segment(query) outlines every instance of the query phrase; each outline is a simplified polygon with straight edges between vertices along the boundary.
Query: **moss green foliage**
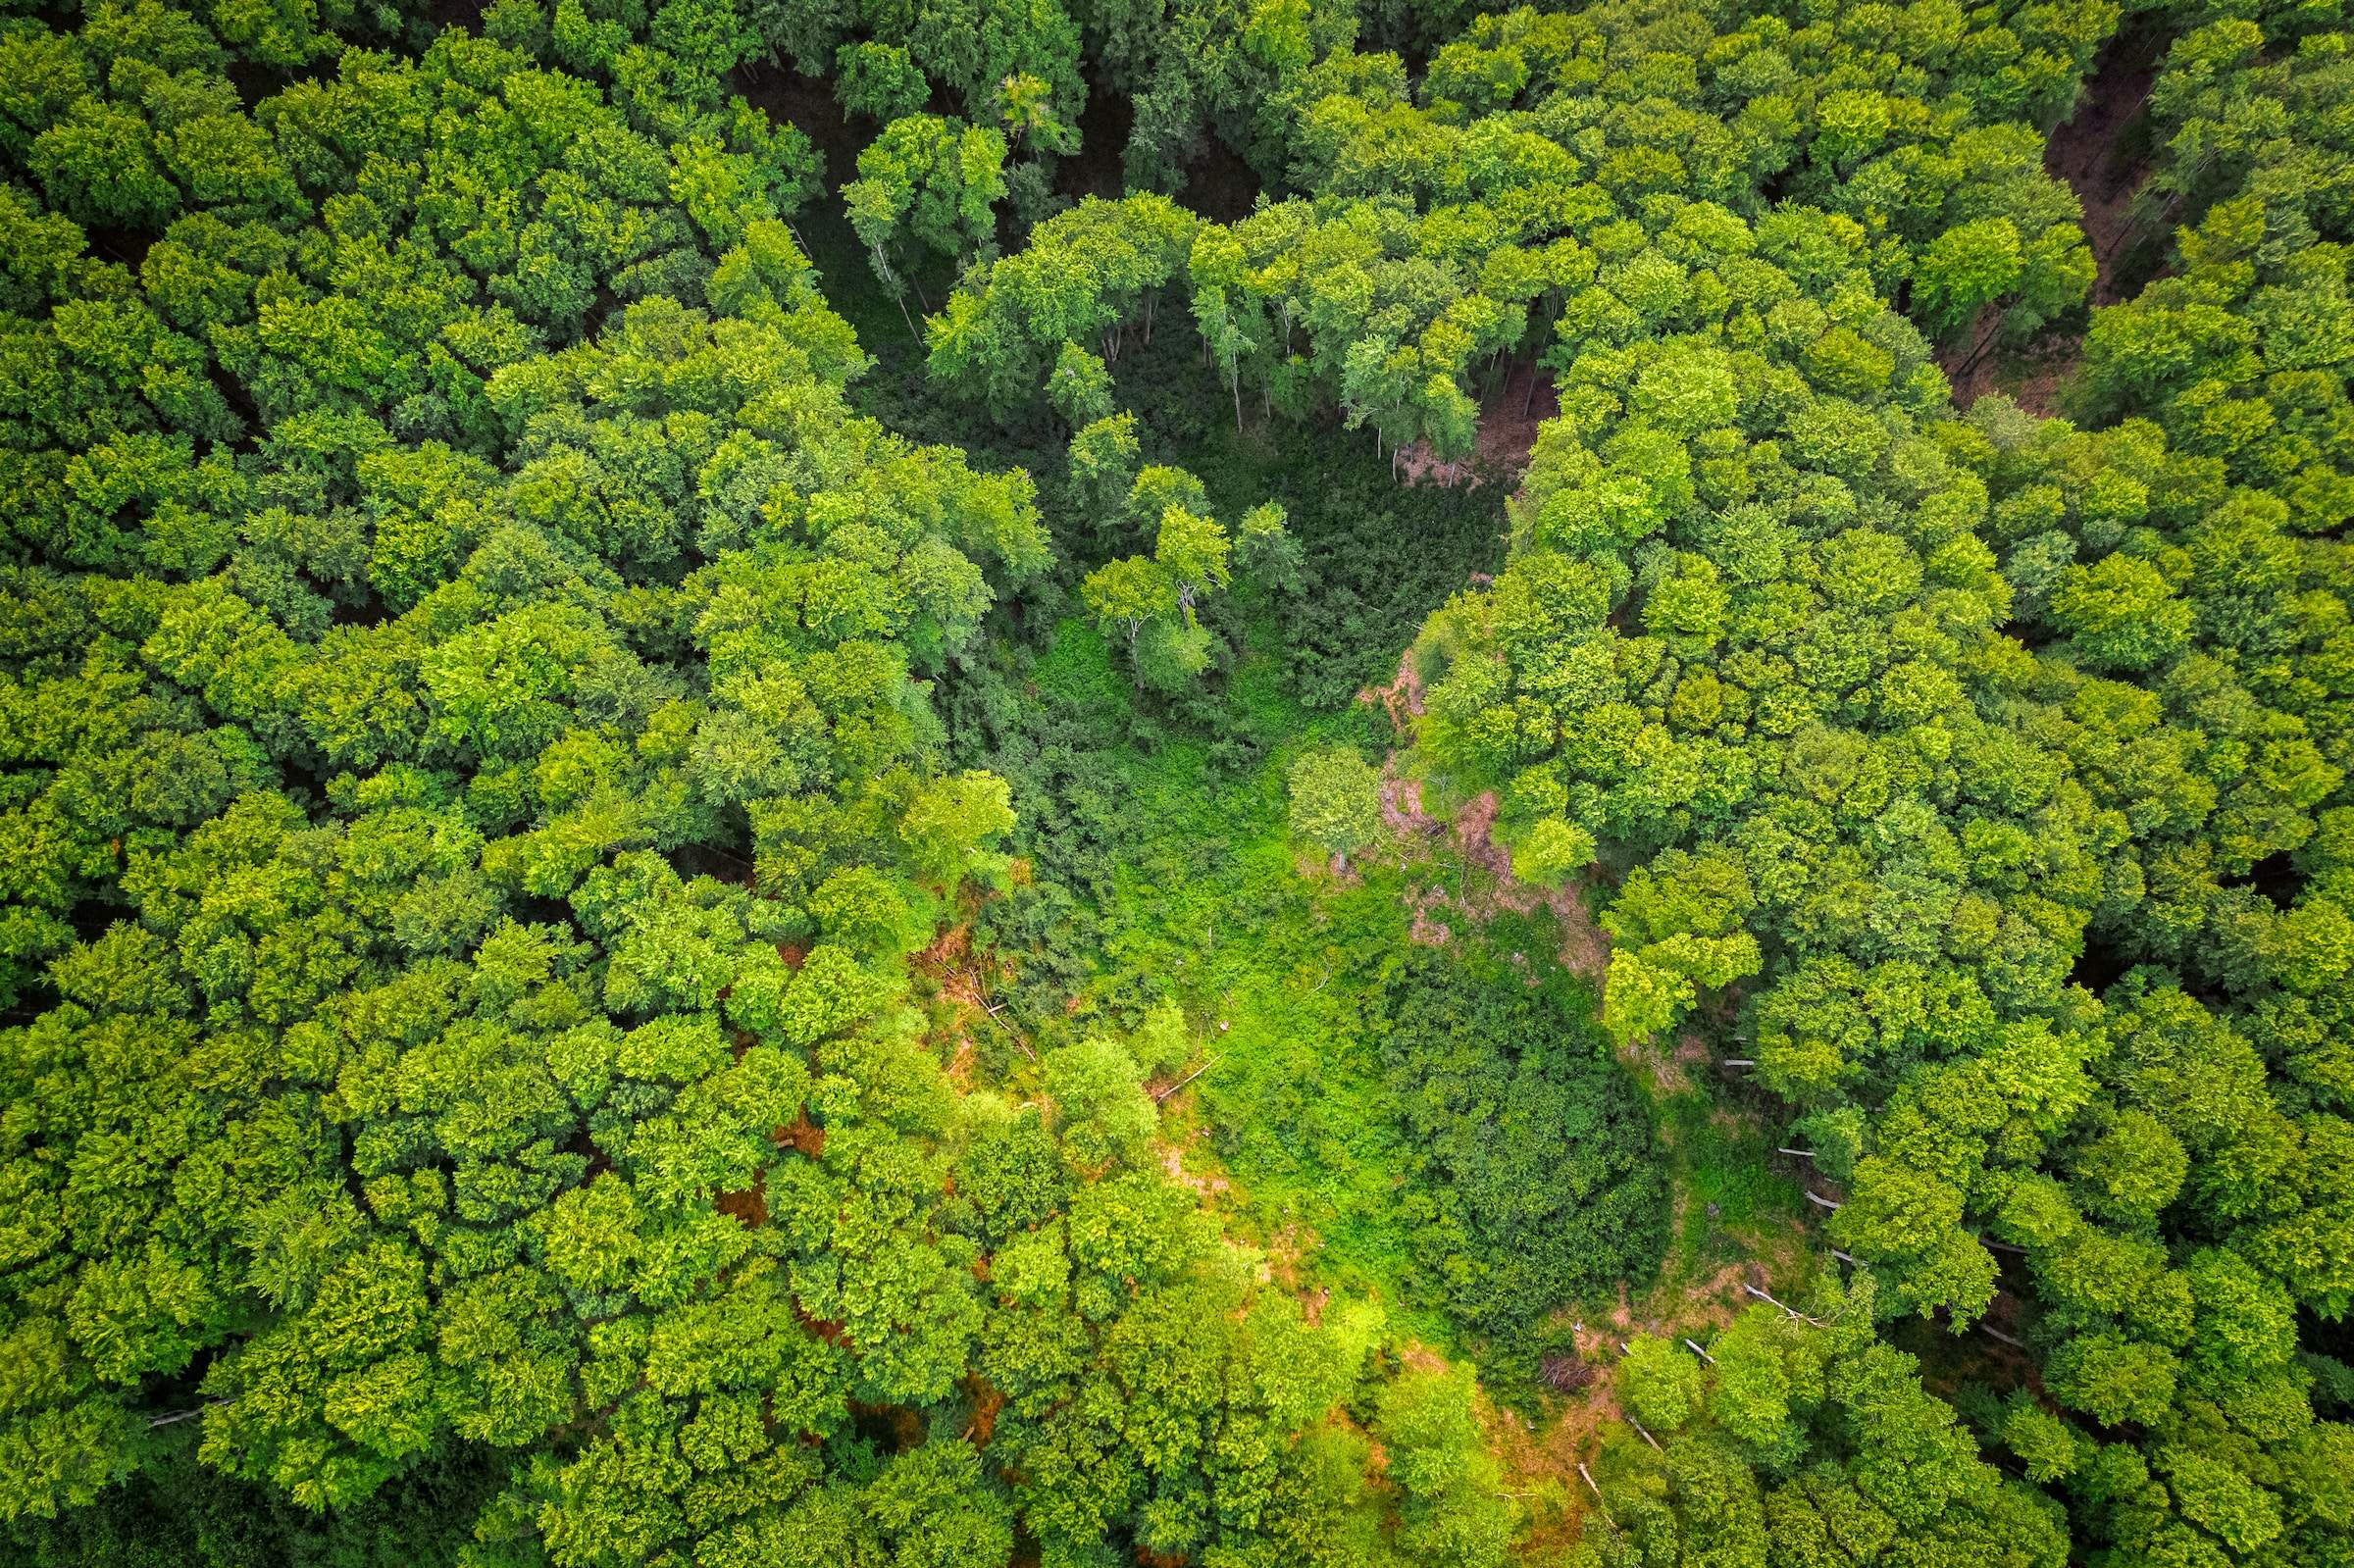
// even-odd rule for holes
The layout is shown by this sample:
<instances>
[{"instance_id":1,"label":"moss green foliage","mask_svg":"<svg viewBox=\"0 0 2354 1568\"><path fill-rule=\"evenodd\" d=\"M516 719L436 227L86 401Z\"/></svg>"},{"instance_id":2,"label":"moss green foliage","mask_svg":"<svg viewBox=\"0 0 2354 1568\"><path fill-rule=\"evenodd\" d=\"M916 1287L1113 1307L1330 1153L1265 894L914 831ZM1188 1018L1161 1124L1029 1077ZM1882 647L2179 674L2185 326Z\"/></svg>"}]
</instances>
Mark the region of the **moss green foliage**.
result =
<instances>
[{"instance_id":1,"label":"moss green foliage","mask_svg":"<svg viewBox=\"0 0 2354 1568\"><path fill-rule=\"evenodd\" d=\"M1401 1202L1413 1239L1413 1286L1466 1328L1495 1342L1500 1364L1527 1369L1530 1338L1551 1311L1608 1296L1620 1282L1645 1283L1656 1270L1665 1241L1665 1183L1648 1111L1591 1023L1591 998L1567 985L1533 990L1503 953L1478 949L1415 955L1393 983L1393 1016L1382 1045L1387 1081L1403 1121L1407 1184Z\"/></svg>"}]
</instances>

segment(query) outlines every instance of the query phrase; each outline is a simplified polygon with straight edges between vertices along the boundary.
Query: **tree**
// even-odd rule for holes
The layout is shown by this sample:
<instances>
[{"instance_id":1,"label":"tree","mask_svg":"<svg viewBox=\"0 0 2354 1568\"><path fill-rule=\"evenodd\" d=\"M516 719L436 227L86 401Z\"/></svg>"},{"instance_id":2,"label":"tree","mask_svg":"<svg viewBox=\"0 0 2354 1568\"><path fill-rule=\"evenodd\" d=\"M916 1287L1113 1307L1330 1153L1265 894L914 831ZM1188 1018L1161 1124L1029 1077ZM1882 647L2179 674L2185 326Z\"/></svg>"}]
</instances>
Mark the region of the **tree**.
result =
<instances>
[{"instance_id":1,"label":"tree","mask_svg":"<svg viewBox=\"0 0 2354 1568\"><path fill-rule=\"evenodd\" d=\"M1595 857L1596 843L1592 835L1577 825L1559 818L1549 818L1536 824L1512 850L1511 865L1514 878L1542 886L1557 887L1581 874Z\"/></svg>"},{"instance_id":2,"label":"tree","mask_svg":"<svg viewBox=\"0 0 2354 1568\"><path fill-rule=\"evenodd\" d=\"M899 836L919 871L949 892L965 878L970 875L986 882L995 878L1002 868L1003 857L986 847L989 841L1011 830L1015 823L1006 783L991 774L970 770L958 777L938 779L927 784L908 806L898 825Z\"/></svg>"},{"instance_id":3,"label":"tree","mask_svg":"<svg viewBox=\"0 0 2354 1568\"><path fill-rule=\"evenodd\" d=\"M1503 1563L1514 1521L1511 1506L1497 1495L1495 1461L1488 1455L1470 1412L1470 1380L1464 1372L1432 1370L1405 1375L1382 1391L1372 1429L1388 1455L1388 1475L1403 1494L1401 1543L1415 1556L1471 1565Z\"/></svg>"},{"instance_id":4,"label":"tree","mask_svg":"<svg viewBox=\"0 0 2354 1568\"><path fill-rule=\"evenodd\" d=\"M1630 1411L1648 1427L1662 1433L1675 1433L1700 1413L1702 1406L1701 1364L1696 1356L1667 1340L1646 1335L1632 1339L1616 1369L1616 1385Z\"/></svg>"},{"instance_id":5,"label":"tree","mask_svg":"<svg viewBox=\"0 0 2354 1568\"><path fill-rule=\"evenodd\" d=\"M1049 380L1049 399L1073 429L1075 447L1078 434L1093 427L1108 422L1112 415L1110 375L1100 358L1067 341L1062 347ZM1092 450L1088 455L1092 463L1102 461ZM1078 453L1074 452L1075 481Z\"/></svg>"},{"instance_id":6,"label":"tree","mask_svg":"<svg viewBox=\"0 0 2354 1568\"><path fill-rule=\"evenodd\" d=\"M1069 446L1068 467L1073 509L1093 522L1099 534L1107 534L1117 528L1124 502L1138 477L1140 450L1135 416L1127 410L1089 422L1074 432Z\"/></svg>"},{"instance_id":7,"label":"tree","mask_svg":"<svg viewBox=\"0 0 2354 1568\"><path fill-rule=\"evenodd\" d=\"M869 41L843 44L835 55L836 95L846 113L859 115L886 126L921 113L929 97L929 86L903 47Z\"/></svg>"},{"instance_id":8,"label":"tree","mask_svg":"<svg viewBox=\"0 0 2354 1568\"><path fill-rule=\"evenodd\" d=\"M1132 555L1107 562L1081 581L1080 597L1104 632L1121 634L1138 684L1164 692L1177 691L1207 668L1217 644L1212 632L1200 622L1199 607L1208 594L1231 585L1233 545L1223 526L1198 509L1207 503L1200 481L1183 470L1155 465L1138 472L1124 501L1122 525L1154 529L1152 555ZM1133 429L1126 416L1086 426L1074 441L1074 483L1097 495L1134 460ZM1249 514L1251 557L1282 572L1286 565L1279 510L1271 515L1263 508Z\"/></svg>"},{"instance_id":9,"label":"tree","mask_svg":"<svg viewBox=\"0 0 2354 1568\"><path fill-rule=\"evenodd\" d=\"M1980 309L2013 289L2024 270L2021 234L2009 218L1991 217L1950 228L1928 245L1915 271L1913 282L1918 302L1933 331L1952 332L1973 319Z\"/></svg>"},{"instance_id":10,"label":"tree","mask_svg":"<svg viewBox=\"0 0 2354 1568\"><path fill-rule=\"evenodd\" d=\"M1304 752L1289 766L1290 819L1293 837L1333 858L1336 864L1345 870L1349 856L1375 840L1381 832L1382 795L1380 774L1353 747L1329 746Z\"/></svg>"},{"instance_id":11,"label":"tree","mask_svg":"<svg viewBox=\"0 0 2354 1568\"><path fill-rule=\"evenodd\" d=\"M2073 645L2093 668L2139 672L2162 665L2187 645L2195 611L2177 596L2154 564L2123 555L2110 555L2090 567L2073 567L2064 573L2052 595L2051 611L2054 621L2071 633Z\"/></svg>"},{"instance_id":12,"label":"tree","mask_svg":"<svg viewBox=\"0 0 2354 1568\"><path fill-rule=\"evenodd\" d=\"M1296 536L1288 531L1285 508L1268 501L1247 511L1240 522L1234 543L1235 567L1247 578L1259 584L1291 595L1301 592L1305 585L1305 550Z\"/></svg>"},{"instance_id":13,"label":"tree","mask_svg":"<svg viewBox=\"0 0 2354 1568\"><path fill-rule=\"evenodd\" d=\"M2080 424L1985 396L1957 412L1925 333L2032 334L2086 299L2095 266L2043 144L2121 21L2116 6L1524 9L1324 4L499 0L463 28L391 5L22 7L0 36L0 1506L14 1560L842 1563L1198 1561L1211 1568L1502 1560L1517 1528L1479 1417L1561 1370L1561 1327L1650 1278L1671 1238L1656 1116L1610 1051L1666 1030L1744 1059L1785 1109L1825 1239L1862 1261L1717 1330L1708 1363L1647 1340L1619 1376L1699 1382L1680 1426L1603 1444L1581 1562L2335 1563L2354 1519L2344 1368L2319 1350L2354 1297L2349 590L2353 61L2327 6L2175 16L2149 106L2161 276L2089 328ZM1402 957L1380 888L1287 890L1252 860L1264 751L1355 766L1294 789L1301 842L1354 854L1381 808L1365 762L1282 741L1268 687L1335 712L1412 641L1420 771L1452 799L1492 792L1516 874L1558 888L1588 867L1612 948L1602 994L1474 931ZM1078 603L1151 700L1103 689L1097 637L1055 623L1052 548L1027 473L968 465L956 409L875 369L785 222L817 187L815 149L730 84L766 48L876 123L845 201L890 291L958 273L925 335L930 372L992 410L989 451L1028 452L1050 406L1074 431L1055 502L1081 530ZM1242 1036L1196 1104L1236 1177L1335 1239L1400 1233L1399 1284L1483 1369L1435 1370L1342 1289L1314 1324L1156 1156L1151 1080L1175 1081L1210 1000ZM1556 394L1512 496L1407 488L1284 432L1329 418L1455 457L1514 374ZM1274 195L1227 223L1161 196L1062 197L1088 93L1130 101L1129 183L1179 189L1231 149ZM1872 1321L1908 1308L1967 1331L2017 1397L1934 1396ZM1292 515L1173 466L1254 388ZM1176 303L1199 331L1200 393L1154 325ZM1111 411L1114 370L1154 382L1155 430Z\"/></svg>"},{"instance_id":14,"label":"tree","mask_svg":"<svg viewBox=\"0 0 2354 1568\"><path fill-rule=\"evenodd\" d=\"M893 120L858 156L859 177L843 187L851 226L864 245L879 281L897 299L905 290L898 263L904 239L952 260L994 247L995 204L1004 193L1005 139L999 130L918 113Z\"/></svg>"}]
</instances>

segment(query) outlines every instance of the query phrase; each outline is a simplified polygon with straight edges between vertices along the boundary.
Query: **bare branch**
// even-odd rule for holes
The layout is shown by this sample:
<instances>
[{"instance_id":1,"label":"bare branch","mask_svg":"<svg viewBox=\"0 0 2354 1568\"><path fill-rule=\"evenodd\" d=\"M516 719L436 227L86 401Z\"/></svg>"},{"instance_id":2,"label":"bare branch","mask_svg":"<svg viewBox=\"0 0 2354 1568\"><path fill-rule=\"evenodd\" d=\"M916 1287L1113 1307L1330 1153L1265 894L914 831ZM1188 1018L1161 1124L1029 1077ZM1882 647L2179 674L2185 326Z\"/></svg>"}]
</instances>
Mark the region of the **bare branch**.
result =
<instances>
[{"instance_id":1,"label":"bare branch","mask_svg":"<svg viewBox=\"0 0 2354 1568\"><path fill-rule=\"evenodd\" d=\"M1212 1057L1201 1067L1183 1079L1154 1094L1155 1103L1163 1102L1176 1091L1200 1077L1222 1059L1222 1054Z\"/></svg>"}]
</instances>

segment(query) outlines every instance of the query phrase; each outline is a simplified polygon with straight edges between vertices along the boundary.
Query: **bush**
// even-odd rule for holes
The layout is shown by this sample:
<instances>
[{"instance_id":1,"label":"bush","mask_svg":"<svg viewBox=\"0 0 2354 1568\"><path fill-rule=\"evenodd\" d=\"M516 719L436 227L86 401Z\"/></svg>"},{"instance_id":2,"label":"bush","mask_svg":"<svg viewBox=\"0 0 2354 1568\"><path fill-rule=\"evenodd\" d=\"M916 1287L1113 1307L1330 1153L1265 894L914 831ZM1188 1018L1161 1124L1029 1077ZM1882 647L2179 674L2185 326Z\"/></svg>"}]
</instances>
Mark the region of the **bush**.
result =
<instances>
[{"instance_id":1,"label":"bush","mask_svg":"<svg viewBox=\"0 0 2354 1568\"><path fill-rule=\"evenodd\" d=\"M1667 1206L1662 1155L1645 1106L1618 1067L1604 1054L1591 1021L1572 1018L1561 996L1528 988L1515 968L1492 953L1448 951L1421 953L1405 966L1393 989L1396 1018L1385 1046L1385 1067L1412 1153L1407 1204L1418 1228L1414 1279L1419 1291L1466 1329L1492 1340L1510 1365L1528 1360L1530 1335L1553 1310L1655 1273L1667 1240Z\"/></svg>"}]
</instances>

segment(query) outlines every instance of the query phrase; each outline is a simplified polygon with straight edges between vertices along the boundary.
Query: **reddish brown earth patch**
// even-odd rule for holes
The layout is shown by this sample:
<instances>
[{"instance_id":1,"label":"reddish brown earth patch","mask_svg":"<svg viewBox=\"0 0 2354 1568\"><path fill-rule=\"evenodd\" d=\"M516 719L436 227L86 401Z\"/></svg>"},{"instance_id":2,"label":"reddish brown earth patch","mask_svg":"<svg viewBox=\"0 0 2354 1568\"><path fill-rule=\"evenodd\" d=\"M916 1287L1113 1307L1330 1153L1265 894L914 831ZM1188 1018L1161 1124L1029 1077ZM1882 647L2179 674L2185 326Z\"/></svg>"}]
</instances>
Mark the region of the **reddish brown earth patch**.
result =
<instances>
[{"instance_id":1,"label":"reddish brown earth patch","mask_svg":"<svg viewBox=\"0 0 2354 1568\"><path fill-rule=\"evenodd\" d=\"M2151 229L2138 199L2152 170L2148 158L2127 154L2159 66L2154 39L2137 34L2113 37L2071 117L2048 135L2045 154L2046 173L2069 183L2082 209L2080 224L2097 267L2089 302L2095 307L2120 303L2124 296L2120 272L2136 241ZM1981 396L2000 391L2040 418L2055 414L2059 391L2073 374L2080 356L2081 340L2073 334L2050 337L2011 354L1999 348L1999 312L1990 307L1978 319L1970 339L1938 356L1952 385L1955 406L1966 410Z\"/></svg>"},{"instance_id":2,"label":"reddish brown earth patch","mask_svg":"<svg viewBox=\"0 0 2354 1568\"><path fill-rule=\"evenodd\" d=\"M777 1128L771 1134L772 1140L782 1147L790 1147L807 1158L816 1159L822 1155L826 1135L823 1128L812 1123L805 1109L793 1124Z\"/></svg>"},{"instance_id":3,"label":"reddish brown earth patch","mask_svg":"<svg viewBox=\"0 0 2354 1568\"><path fill-rule=\"evenodd\" d=\"M715 1205L719 1211L737 1218L746 1229L757 1230L766 1225L767 1215L764 1192L765 1170L755 1173L751 1187L739 1191L723 1192L718 1195Z\"/></svg>"},{"instance_id":4,"label":"reddish brown earth patch","mask_svg":"<svg viewBox=\"0 0 2354 1568\"><path fill-rule=\"evenodd\" d=\"M1409 939L1424 945L1443 945L1453 935L1443 913L1452 909L1480 924L1502 911L1528 915L1541 905L1553 912L1562 940L1555 960L1571 973L1599 986L1610 963L1610 942L1585 904L1581 883L1549 889L1518 882L1511 875L1510 852L1491 836L1501 803L1494 791L1484 792L1464 805L1451 823L1430 813L1424 806L1420 783L1393 777L1385 779L1382 794L1384 823L1394 837L1407 844L1429 843L1449 834L1465 866L1484 874L1478 881L1466 875L1453 890L1435 882L1409 886L1406 895L1410 913Z\"/></svg>"},{"instance_id":5,"label":"reddish brown earth patch","mask_svg":"<svg viewBox=\"0 0 2354 1568\"><path fill-rule=\"evenodd\" d=\"M1516 490L1529 462L1539 426L1559 414L1558 396L1550 377L1533 368L1514 367L1497 395L1480 410L1472 453L1451 464L1437 461L1425 439L1409 443L1393 453L1393 468L1407 485L1428 483L1470 490L1492 481Z\"/></svg>"},{"instance_id":6,"label":"reddish brown earth patch","mask_svg":"<svg viewBox=\"0 0 2354 1568\"><path fill-rule=\"evenodd\" d=\"M1401 735L1410 735L1413 720L1423 713L1424 690L1416 665L1413 650L1409 647L1402 657L1394 680L1385 686L1364 688L1356 699L1362 704L1378 704L1384 709L1395 733Z\"/></svg>"},{"instance_id":7,"label":"reddish brown earth patch","mask_svg":"<svg viewBox=\"0 0 2354 1568\"><path fill-rule=\"evenodd\" d=\"M977 1448L986 1447L994 1433L995 1421L1006 1402L1004 1394L976 1376L965 1379L965 1386L973 1406L973 1415L963 1437Z\"/></svg>"}]
</instances>

